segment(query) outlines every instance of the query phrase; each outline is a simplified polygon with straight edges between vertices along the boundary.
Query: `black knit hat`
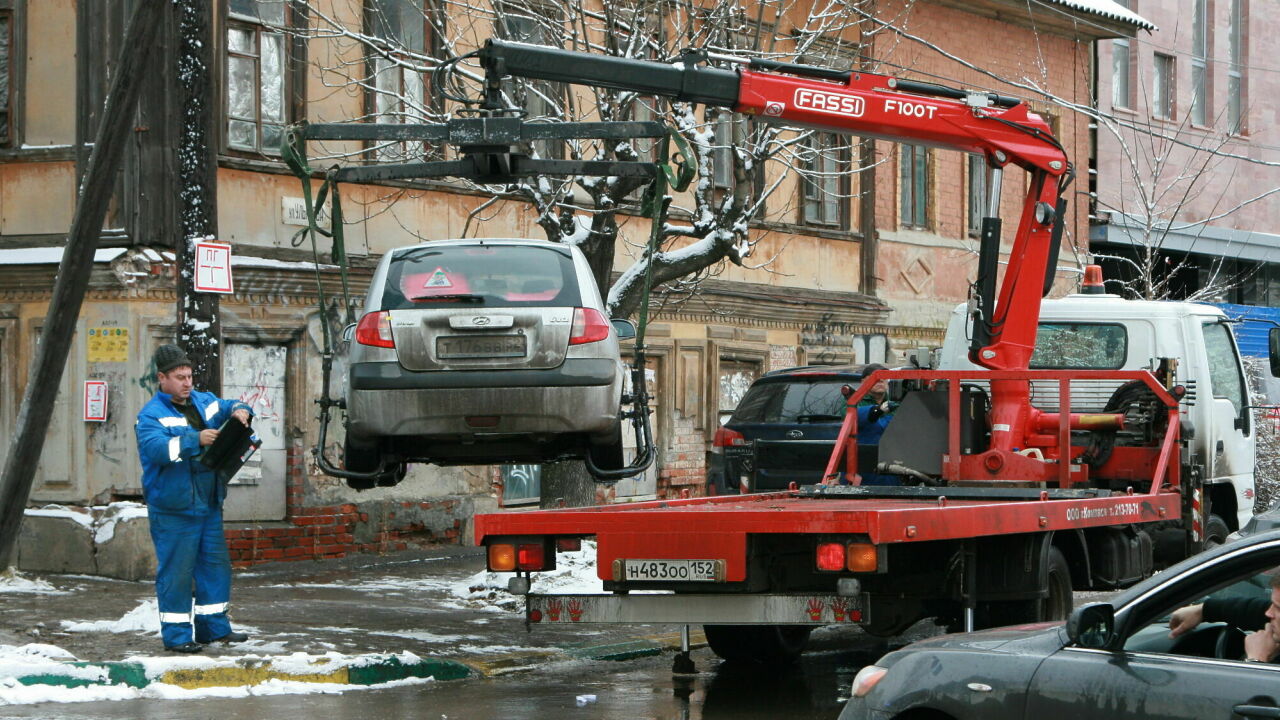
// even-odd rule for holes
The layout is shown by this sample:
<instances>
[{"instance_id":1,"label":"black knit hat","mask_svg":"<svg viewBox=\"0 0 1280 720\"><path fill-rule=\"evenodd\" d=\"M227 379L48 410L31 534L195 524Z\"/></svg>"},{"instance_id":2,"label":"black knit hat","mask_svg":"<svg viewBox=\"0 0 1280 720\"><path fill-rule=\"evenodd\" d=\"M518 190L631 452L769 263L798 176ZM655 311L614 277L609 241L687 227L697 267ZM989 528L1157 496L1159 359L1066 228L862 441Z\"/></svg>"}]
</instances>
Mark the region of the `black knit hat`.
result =
<instances>
[{"instance_id":1,"label":"black knit hat","mask_svg":"<svg viewBox=\"0 0 1280 720\"><path fill-rule=\"evenodd\" d=\"M155 367L158 372L166 373L178 367L185 366L192 366L192 363L185 351L176 345L170 344L166 344L161 346L155 351L154 358Z\"/></svg>"}]
</instances>

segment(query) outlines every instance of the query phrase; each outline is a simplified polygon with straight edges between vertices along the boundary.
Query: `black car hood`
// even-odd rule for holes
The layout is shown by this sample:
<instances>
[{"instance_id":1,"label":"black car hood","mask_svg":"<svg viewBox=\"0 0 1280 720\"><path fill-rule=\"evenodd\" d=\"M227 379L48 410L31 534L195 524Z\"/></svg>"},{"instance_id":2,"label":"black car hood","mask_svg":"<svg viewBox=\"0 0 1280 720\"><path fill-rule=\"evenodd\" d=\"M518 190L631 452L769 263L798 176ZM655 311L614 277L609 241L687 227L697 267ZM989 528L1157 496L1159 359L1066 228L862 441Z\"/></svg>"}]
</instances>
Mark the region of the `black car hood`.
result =
<instances>
[{"instance_id":1,"label":"black car hood","mask_svg":"<svg viewBox=\"0 0 1280 720\"><path fill-rule=\"evenodd\" d=\"M894 656L915 651L937 651L960 650L996 651L1014 654L1047 655L1061 648L1066 643L1065 626L1060 621L997 628L966 633L941 635L916 642L885 657L882 665L894 661Z\"/></svg>"}]
</instances>

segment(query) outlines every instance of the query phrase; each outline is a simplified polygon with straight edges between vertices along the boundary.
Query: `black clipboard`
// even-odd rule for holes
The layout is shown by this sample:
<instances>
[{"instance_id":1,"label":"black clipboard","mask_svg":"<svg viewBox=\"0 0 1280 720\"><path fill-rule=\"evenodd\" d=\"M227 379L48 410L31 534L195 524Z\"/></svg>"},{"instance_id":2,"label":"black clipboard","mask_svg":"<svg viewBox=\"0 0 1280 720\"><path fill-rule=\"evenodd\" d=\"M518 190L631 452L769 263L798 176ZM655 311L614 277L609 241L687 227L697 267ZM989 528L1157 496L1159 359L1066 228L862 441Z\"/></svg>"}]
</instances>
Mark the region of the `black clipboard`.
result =
<instances>
[{"instance_id":1,"label":"black clipboard","mask_svg":"<svg viewBox=\"0 0 1280 720\"><path fill-rule=\"evenodd\" d=\"M229 483L242 466L247 462L261 445L261 440L252 429L234 417L230 417L218 429L219 435L215 441L205 449L197 459L201 463L215 472L223 484Z\"/></svg>"}]
</instances>

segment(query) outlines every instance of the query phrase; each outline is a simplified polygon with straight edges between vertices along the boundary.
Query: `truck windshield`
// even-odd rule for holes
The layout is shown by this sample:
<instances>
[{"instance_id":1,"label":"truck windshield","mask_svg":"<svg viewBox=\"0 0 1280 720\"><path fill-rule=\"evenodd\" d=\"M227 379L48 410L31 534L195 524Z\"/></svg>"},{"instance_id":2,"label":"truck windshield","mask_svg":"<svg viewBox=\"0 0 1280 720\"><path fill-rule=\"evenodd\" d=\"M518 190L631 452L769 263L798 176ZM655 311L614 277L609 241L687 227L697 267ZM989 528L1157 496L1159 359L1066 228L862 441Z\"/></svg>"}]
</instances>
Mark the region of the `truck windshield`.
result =
<instances>
[{"instance_id":1,"label":"truck windshield","mask_svg":"<svg viewBox=\"0 0 1280 720\"><path fill-rule=\"evenodd\" d=\"M1127 355L1127 331L1123 325L1099 323L1041 323L1038 327L1035 350L1030 361L1030 367L1034 369L1119 369L1124 366Z\"/></svg>"}]
</instances>

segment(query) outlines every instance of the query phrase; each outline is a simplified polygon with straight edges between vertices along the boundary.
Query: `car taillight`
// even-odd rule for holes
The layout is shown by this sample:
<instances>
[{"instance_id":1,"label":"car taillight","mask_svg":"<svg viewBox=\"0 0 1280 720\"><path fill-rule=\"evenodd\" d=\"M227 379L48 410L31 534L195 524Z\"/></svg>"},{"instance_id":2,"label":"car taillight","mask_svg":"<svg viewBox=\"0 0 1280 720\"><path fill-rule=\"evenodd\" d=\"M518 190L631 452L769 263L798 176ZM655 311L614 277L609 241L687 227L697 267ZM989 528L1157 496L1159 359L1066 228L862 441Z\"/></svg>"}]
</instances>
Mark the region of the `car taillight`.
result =
<instances>
[{"instance_id":1,"label":"car taillight","mask_svg":"<svg viewBox=\"0 0 1280 720\"><path fill-rule=\"evenodd\" d=\"M377 311L363 316L356 327L355 338L359 344L376 347L395 348L390 323L389 311Z\"/></svg>"},{"instance_id":2,"label":"car taillight","mask_svg":"<svg viewBox=\"0 0 1280 720\"><path fill-rule=\"evenodd\" d=\"M713 438L712 453L722 453L725 447L733 447L744 446L747 442L743 434L722 425L716 432Z\"/></svg>"},{"instance_id":3,"label":"car taillight","mask_svg":"<svg viewBox=\"0 0 1280 720\"><path fill-rule=\"evenodd\" d=\"M592 308L576 308L574 314L570 340L569 345L587 344L604 340L609 336L611 326L599 311Z\"/></svg>"},{"instance_id":4,"label":"car taillight","mask_svg":"<svg viewBox=\"0 0 1280 720\"><path fill-rule=\"evenodd\" d=\"M836 542L824 542L818 544L816 556L818 570L831 571L844 570L846 565L846 547L844 543Z\"/></svg>"},{"instance_id":5,"label":"car taillight","mask_svg":"<svg viewBox=\"0 0 1280 720\"><path fill-rule=\"evenodd\" d=\"M523 543L517 546L516 557L516 564L518 569L528 571L540 570L544 569L545 563L545 546L540 543Z\"/></svg>"}]
</instances>

